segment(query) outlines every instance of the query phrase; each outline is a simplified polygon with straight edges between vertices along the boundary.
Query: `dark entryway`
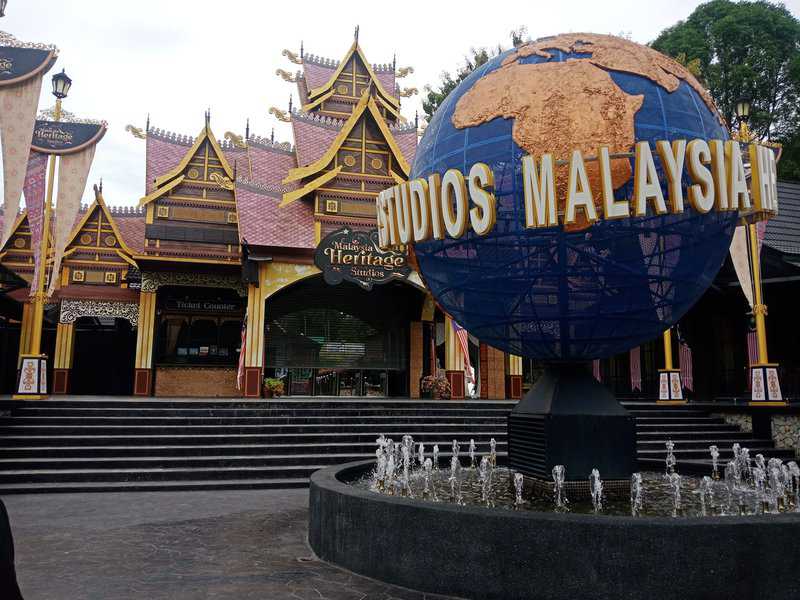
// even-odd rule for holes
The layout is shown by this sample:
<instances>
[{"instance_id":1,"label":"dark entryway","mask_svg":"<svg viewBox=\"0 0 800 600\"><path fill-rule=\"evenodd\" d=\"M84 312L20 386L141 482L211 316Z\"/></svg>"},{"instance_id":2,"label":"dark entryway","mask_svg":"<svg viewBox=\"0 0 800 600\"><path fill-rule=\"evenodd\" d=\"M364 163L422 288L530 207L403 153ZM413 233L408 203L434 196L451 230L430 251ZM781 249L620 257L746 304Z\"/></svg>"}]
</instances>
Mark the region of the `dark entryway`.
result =
<instances>
[{"instance_id":1,"label":"dark entryway","mask_svg":"<svg viewBox=\"0 0 800 600\"><path fill-rule=\"evenodd\" d=\"M74 346L75 350L70 381L70 393L81 395L132 395L136 339L136 331L127 320L109 317L82 317L75 323Z\"/></svg>"}]
</instances>

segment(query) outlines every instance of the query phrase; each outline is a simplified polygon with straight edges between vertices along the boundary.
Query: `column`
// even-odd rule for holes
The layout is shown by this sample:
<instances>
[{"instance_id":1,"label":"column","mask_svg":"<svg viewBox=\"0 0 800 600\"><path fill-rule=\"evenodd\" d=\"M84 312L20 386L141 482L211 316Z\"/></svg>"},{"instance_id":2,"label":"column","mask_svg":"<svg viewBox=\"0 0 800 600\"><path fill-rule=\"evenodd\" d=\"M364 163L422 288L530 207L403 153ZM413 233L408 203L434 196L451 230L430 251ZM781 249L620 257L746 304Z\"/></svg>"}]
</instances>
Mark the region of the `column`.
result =
<instances>
[{"instance_id":1,"label":"column","mask_svg":"<svg viewBox=\"0 0 800 600\"><path fill-rule=\"evenodd\" d=\"M673 404L682 404L686 402L683 396L680 369L674 368L671 328L663 332L664 360L664 368L659 370L659 396L658 403Z\"/></svg>"},{"instance_id":2,"label":"column","mask_svg":"<svg viewBox=\"0 0 800 600\"><path fill-rule=\"evenodd\" d=\"M481 342L480 345L480 395L481 399L500 400L506 398L506 375L505 354L500 350Z\"/></svg>"},{"instance_id":3,"label":"column","mask_svg":"<svg viewBox=\"0 0 800 600\"><path fill-rule=\"evenodd\" d=\"M453 322L449 315L445 315L445 372L451 388L451 399L463 399L465 396L465 386L464 359L460 345L453 329Z\"/></svg>"},{"instance_id":4,"label":"column","mask_svg":"<svg viewBox=\"0 0 800 600\"><path fill-rule=\"evenodd\" d=\"M411 398L416 399L420 398L420 382L423 376L423 342L424 338L423 333L423 321L411 321L410 328L409 342L410 346L409 367L409 394Z\"/></svg>"},{"instance_id":5,"label":"column","mask_svg":"<svg viewBox=\"0 0 800 600\"><path fill-rule=\"evenodd\" d=\"M249 284L248 289L247 316L245 350L245 357L244 380L241 392L244 397L261 397L263 384L264 334L265 304L263 292L265 286L259 283L259 285ZM260 274L259 279L263 281L260 270Z\"/></svg>"},{"instance_id":6,"label":"column","mask_svg":"<svg viewBox=\"0 0 800 600\"><path fill-rule=\"evenodd\" d=\"M509 354L507 357L506 397L510 399L520 399L522 395L522 356Z\"/></svg>"},{"instance_id":7,"label":"column","mask_svg":"<svg viewBox=\"0 0 800 600\"><path fill-rule=\"evenodd\" d=\"M31 333L33 325L33 312L31 302L25 302L23 305L23 311L20 332L20 338L18 356L18 365L19 367L21 355L30 353L30 349Z\"/></svg>"},{"instance_id":8,"label":"column","mask_svg":"<svg viewBox=\"0 0 800 600\"><path fill-rule=\"evenodd\" d=\"M153 377L152 362L154 331L155 333L156 292L141 292L140 295L135 366L134 389L134 395L141 396L152 396Z\"/></svg>"},{"instance_id":9,"label":"column","mask_svg":"<svg viewBox=\"0 0 800 600\"><path fill-rule=\"evenodd\" d=\"M70 386L70 376L74 352L74 322L72 323L58 323L57 328L53 369L53 394L68 394Z\"/></svg>"}]
</instances>

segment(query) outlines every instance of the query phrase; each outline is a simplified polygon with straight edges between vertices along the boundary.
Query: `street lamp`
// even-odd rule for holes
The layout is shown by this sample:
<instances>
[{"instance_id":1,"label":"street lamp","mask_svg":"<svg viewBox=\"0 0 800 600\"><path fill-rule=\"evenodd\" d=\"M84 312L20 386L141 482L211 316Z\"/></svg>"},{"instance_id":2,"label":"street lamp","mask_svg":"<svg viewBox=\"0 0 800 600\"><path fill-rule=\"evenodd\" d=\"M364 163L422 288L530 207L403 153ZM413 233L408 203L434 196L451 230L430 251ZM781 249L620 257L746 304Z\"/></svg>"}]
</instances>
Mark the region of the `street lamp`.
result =
<instances>
[{"instance_id":1,"label":"street lamp","mask_svg":"<svg viewBox=\"0 0 800 600\"><path fill-rule=\"evenodd\" d=\"M750 116L751 102L749 98L743 97L737 101L735 108L736 115L739 121L745 123L749 120Z\"/></svg>"},{"instance_id":2,"label":"street lamp","mask_svg":"<svg viewBox=\"0 0 800 600\"><path fill-rule=\"evenodd\" d=\"M72 81L66 74L64 69L61 70L63 71L52 76L52 92L55 97L60 100L66 98L71 87ZM1 3L5 0L0 0Z\"/></svg>"}]
</instances>

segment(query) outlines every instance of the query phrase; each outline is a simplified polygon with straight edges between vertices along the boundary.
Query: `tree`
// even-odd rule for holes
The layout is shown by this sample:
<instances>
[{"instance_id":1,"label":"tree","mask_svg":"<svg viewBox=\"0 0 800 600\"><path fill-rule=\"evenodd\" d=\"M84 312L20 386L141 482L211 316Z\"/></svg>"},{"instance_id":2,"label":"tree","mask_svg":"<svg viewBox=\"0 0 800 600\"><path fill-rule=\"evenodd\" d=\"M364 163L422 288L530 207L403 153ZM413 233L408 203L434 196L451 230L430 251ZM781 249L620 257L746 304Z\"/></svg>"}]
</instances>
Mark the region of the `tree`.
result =
<instances>
[{"instance_id":1,"label":"tree","mask_svg":"<svg viewBox=\"0 0 800 600\"><path fill-rule=\"evenodd\" d=\"M444 100L457 86L462 81L478 67L484 64L503 51L502 45L493 48L471 48L469 56L464 56L464 64L458 68L454 77L448 72L441 73L441 82L436 89L429 85L424 86L425 96L422 104L428 122L437 108L441 105ZM512 46L517 47L528 41L526 26L522 26L510 32Z\"/></svg>"},{"instance_id":2,"label":"tree","mask_svg":"<svg viewBox=\"0 0 800 600\"><path fill-rule=\"evenodd\" d=\"M713 0L699 6L688 18L664 30L651 45L661 52L680 59L683 64L696 64L702 79L728 123L734 124L736 101L746 97L751 101L750 129L764 140L789 142L789 146L798 146L796 140L800 131L800 112L797 105L800 98L800 22L781 4L773 4L762 0L735 2L728 0Z\"/></svg>"}]
</instances>

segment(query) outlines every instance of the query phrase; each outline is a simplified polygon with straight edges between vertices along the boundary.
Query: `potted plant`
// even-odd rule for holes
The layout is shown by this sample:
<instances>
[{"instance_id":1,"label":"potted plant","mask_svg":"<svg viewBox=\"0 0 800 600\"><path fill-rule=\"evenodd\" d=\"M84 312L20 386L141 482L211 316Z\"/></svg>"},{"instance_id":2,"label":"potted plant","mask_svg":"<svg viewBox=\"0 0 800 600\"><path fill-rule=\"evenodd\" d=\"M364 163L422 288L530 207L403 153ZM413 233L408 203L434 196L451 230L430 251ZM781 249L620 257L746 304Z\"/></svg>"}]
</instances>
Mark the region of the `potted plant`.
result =
<instances>
[{"instance_id":1,"label":"potted plant","mask_svg":"<svg viewBox=\"0 0 800 600\"><path fill-rule=\"evenodd\" d=\"M450 384L446 377L439 375L428 375L422 379L421 386L421 391L426 394L435 399L449 399L451 396L451 391Z\"/></svg>"},{"instance_id":2,"label":"potted plant","mask_svg":"<svg viewBox=\"0 0 800 600\"><path fill-rule=\"evenodd\" d=\"M284 384L281 379L273 378L266 378L264 382L264 389L265 397L269 398L272 397L281 397L284 393Z\"/></svg>"}]
</instances>

